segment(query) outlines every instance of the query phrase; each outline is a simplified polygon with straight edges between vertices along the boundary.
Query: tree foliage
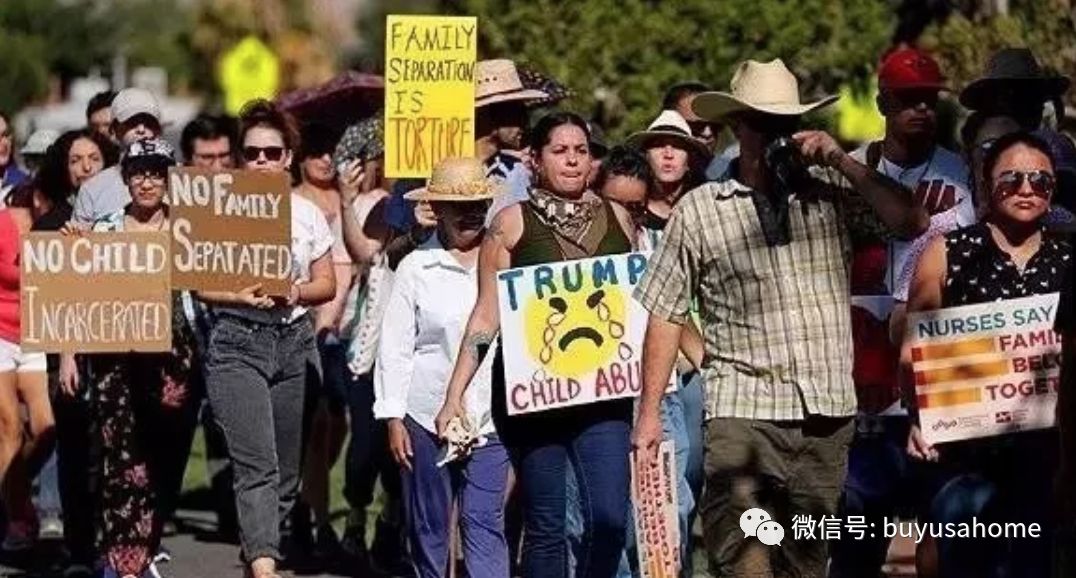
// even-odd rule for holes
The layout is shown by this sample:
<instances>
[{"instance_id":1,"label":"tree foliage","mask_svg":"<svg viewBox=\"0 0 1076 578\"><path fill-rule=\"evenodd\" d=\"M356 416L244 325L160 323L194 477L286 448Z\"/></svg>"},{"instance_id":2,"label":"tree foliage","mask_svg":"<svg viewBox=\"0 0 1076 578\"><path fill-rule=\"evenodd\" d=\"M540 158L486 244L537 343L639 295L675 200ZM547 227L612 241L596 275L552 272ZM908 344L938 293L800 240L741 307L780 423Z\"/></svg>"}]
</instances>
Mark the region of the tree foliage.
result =
<instances>
[{"instance_id":1,"label":"tree foliage","mask_svg":"<svg viewBox=\"0 0 1076 578\"><path fill-rule=\"evenodd\" d=\"M870 75L881 52L886 48L895 21L891 5L881 0L679 0L671 3L654 0L588 0L582 3L553 0L510 2L503 0L458 0L445 7L452 11L480 17L480 57L510 57L550 74L570 87L577 93L576 107L588 113L606 94L623 104L621 123L611 131L617 136L642 127L655 115L665 88L677 82L697 79L719 88L726 88L737 63L749 58L764 60L781 57L800 78L804 95L813 96L834 92L844 82L862 83Z\"/></svg>"},{"instance_id":2,"label":"tree foliage","mask_svg":"<svg viewBox=\"0 0 1076 578\"><path fill-rule=\"evenodd\" d=\"M1067 0L1039 0L1032 2L1014 2L1010 14L1003 16L953 15L944 22L935 24L926 30L920 42L938 58L953 87L960 88L981 74L989 57L999 49L1006 47L1029 47L1043 65L1057 72L1076 78L1076 18ZM1067 95L1067 107L1076 106L1076 91L1070 90Z\"/></svg>"}]
</instances>

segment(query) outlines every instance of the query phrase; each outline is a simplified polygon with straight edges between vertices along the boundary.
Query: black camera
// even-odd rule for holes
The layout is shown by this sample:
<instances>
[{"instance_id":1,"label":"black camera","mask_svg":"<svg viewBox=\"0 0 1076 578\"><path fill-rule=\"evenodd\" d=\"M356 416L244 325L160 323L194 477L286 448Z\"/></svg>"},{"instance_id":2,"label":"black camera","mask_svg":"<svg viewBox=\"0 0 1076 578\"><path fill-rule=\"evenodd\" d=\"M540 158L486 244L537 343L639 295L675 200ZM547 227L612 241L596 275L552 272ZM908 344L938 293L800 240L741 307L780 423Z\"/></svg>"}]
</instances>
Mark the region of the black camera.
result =
<instances>
[{"instance_id":1,"label":"black camera","mask_svg":"<svg viewBox=\"0 0 1076 578\"><path fill-rule=\"evenodd\" d=\"M764 153L765 162L779 182L787 187L791 187L801 178L806 175L806 166L802 158L798 145L789 137L779 137L766 146Z\"/></svg>"}]
</instances>

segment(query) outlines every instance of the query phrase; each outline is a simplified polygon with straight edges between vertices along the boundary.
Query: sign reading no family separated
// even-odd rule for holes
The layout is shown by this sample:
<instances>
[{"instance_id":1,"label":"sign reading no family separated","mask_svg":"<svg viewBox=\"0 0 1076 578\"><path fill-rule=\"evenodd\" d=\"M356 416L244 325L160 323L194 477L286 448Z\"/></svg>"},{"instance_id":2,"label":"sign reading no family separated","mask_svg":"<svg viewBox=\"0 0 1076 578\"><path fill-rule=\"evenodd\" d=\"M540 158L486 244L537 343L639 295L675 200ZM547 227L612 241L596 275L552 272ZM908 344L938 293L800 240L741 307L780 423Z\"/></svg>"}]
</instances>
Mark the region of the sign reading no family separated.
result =
<instances>
[{"instance_id":1,"label":"sign reading no family separated","mask_svg":"<svg viewBox=\"0 0 1076 578\"><path fill-rule=\"evenodd\" d=\"M474 155L474 113L477 18L470 17L414 16L388 15L386 28L385 123L386 176L393 178L428 178L434 165L445 157L468 157Z\"/></svg>"},{"instance_id":2,"label":"sign reading no family separated","mask_svg":"<svg viewBox=\"0 0 1076 578\"><path fill-rule=\"evenodd\" d=\"M291 249L291 194L287 175L254 171L214 171L185 167L170 169L169 184L173 263L172 282L176 289L204 291L236 291L258 284L269 295L287 295L292 264Z\"/></svg>"}]
</instances>

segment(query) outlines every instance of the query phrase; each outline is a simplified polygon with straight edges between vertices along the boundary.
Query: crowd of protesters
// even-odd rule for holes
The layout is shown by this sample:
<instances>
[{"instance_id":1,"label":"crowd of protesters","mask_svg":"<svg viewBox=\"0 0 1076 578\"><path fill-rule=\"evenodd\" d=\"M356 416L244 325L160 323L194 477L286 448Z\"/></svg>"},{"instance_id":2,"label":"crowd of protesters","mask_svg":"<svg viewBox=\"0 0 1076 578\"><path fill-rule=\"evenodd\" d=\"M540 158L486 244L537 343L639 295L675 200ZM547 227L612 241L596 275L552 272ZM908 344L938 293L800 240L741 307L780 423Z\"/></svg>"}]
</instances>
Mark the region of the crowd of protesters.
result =
<instances>
[{"instance_id":1,"label":"crowd of protesters","mask_svg":"<svg viewBox=\"0 0 1076 578\"><path fill-rule=\"evenodd\" d=\"M85 127L61 134L40 130L25 141L18 166L8 117L0 116L0 494L5 555L31 552L40 535L64 538L66 576L165 577L170 556L160 543L171 526L196 428L201 424L219 535L238 543L244 576L270 578L304 557L319 560L351 576L446 577L454 567L471 578L640 576L630 501L630 454L649 460L662 439L674 444L683 576L867 578L880 575L891 543L879 533L862 540L789 539L776 548L742 535L741 513L762 507L787 529L795 516L958 522L1038 523L1040 539L961 539L929 534L915 548L919 577L1050 577L1076 573L1075 405L1071 399L1076 314L1070 233L1076 223L1076 146L1044 118L1061 118L1069 79L1046 72L1027 49L1004 49L991 57L977 81L953 87L930 54L904 46L886 54L879 64L877 108L885 120L884 138L849 151L826 132L804 129L803 118L836 98L803 103L796 78L781 60L741 62L726 91L686 81L655 97L655 119L613 147L587 119L557 108L557 97L528 82L510 59L482 60L476 65L475 158L444 158L426 182L385 178L381 113L346 127L299 121L269 100L250 101L236 119L204 115L183 127L178 156L161 136L163 121L156 97L136 87L98 95L88 103ZM235 292L174 292L172 352L48 355L20 350L19 237L33 230L67 235L168 230L167 172L181 160L192 167L280 172L291 175L292 288L286 297L270 297L258 284ZM501 270L634 251L654 252L634 296L650 314L642 348L642 396L519 415L507 412L496 283ZM1056 329L1066 337L1057 427L931 446L920 431L904 326L910 313L1060 292ZM950 95L967 109L958 151L943 149L937 109ZM330 470L343 454L348 517L342 536L332 526ZM376 518L369 513L379 484L384 498ZM692 567L696 546L705 551L706 568ZM736 141L717 151L726 128ZM690 539L701 521L702 543Z\"/></svg>"}]
</instances>

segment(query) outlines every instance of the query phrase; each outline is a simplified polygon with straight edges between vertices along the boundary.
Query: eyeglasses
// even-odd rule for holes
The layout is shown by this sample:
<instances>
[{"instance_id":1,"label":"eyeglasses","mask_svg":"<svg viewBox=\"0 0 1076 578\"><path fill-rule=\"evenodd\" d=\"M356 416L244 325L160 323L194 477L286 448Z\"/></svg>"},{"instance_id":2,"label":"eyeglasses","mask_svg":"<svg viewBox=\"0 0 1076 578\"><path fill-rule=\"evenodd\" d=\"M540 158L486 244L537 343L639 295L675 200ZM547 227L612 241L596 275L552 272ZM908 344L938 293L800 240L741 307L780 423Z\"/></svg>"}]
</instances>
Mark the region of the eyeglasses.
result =
<instances>
[{"instance_id":1,"label":"eyeglasses","mask_svg":"<svg viewBox=\"0 0 1076 578\"><path fill-rule=\"evenodd\" d=\"M242 151L244 159L248 162L256 162L263 154L266 160L272 162L280 161L283 157L285 151L284 147L278 146L263 147L249 146L245 146Z\"/></svg>"},{"instance_id":2,"label":"eyeglasses","mask_svg":"<svg viewBox=\"0 0 1076 578\"><path fill-rule=\"evenodd\" d=\"M147 180L155 184L163 184L167 178L167 173L165 172L153 170L147 170L139 173L129 175L129 179L132 185L139 186L144 184Z\"/></svg>"},{"instance_id":3,"label":"eyeglasses","mask_svg":"<svg viewBox=\"0 0 1076 578\"><path fill-rule=\"evenodd\" d=\"M1018 194L1023 187L1025 180L1029 185L1034 196L1047 200L1051 198L1055 190L1056 180L1053 174L1043 170L1029 171L1011 171L1003 171L994 181L994 195L1004 199Z\"/></svg>"}]
</instances>

